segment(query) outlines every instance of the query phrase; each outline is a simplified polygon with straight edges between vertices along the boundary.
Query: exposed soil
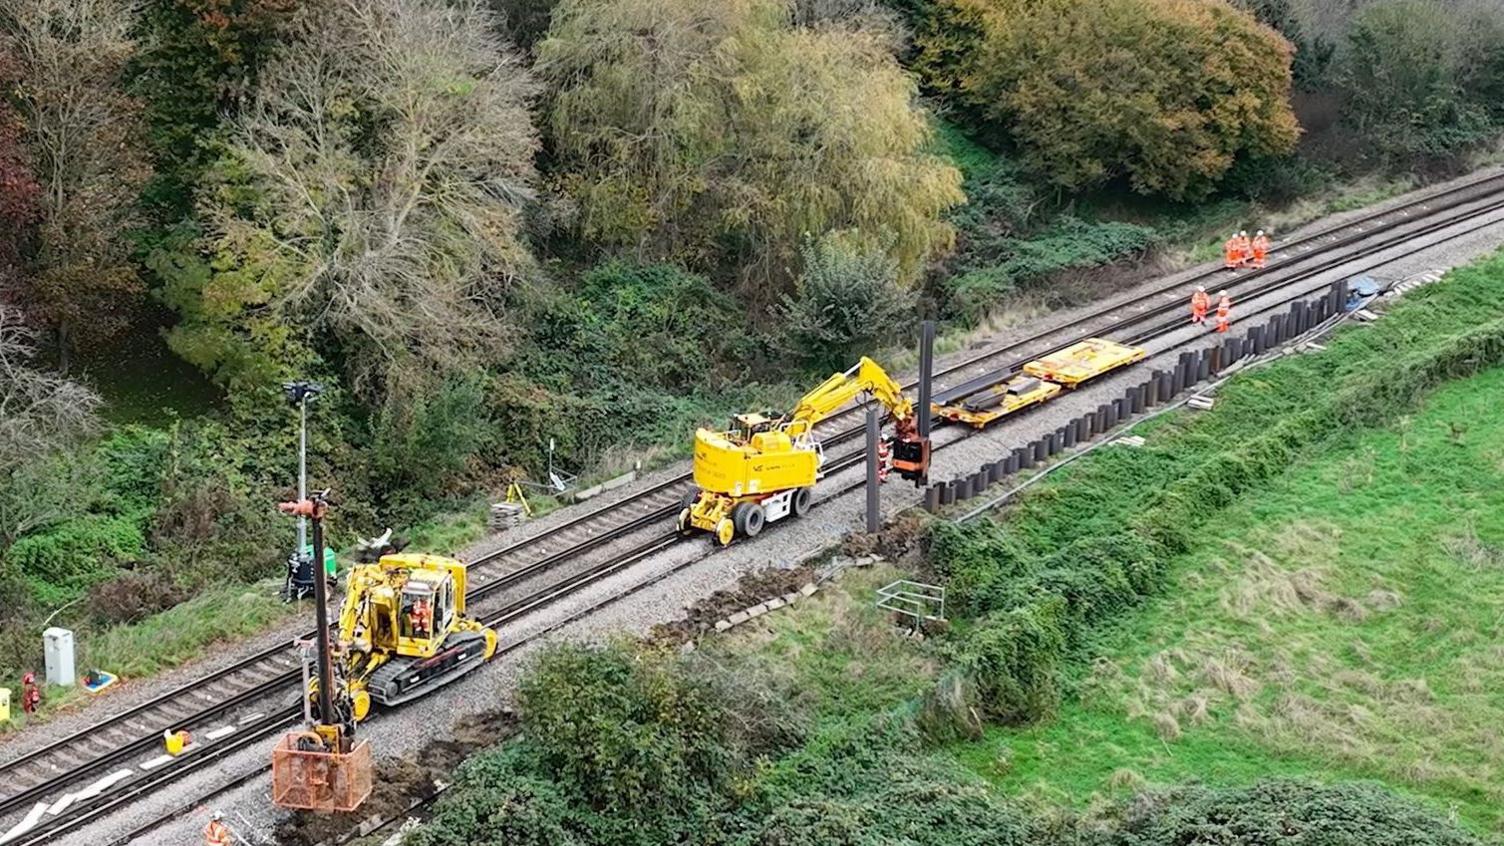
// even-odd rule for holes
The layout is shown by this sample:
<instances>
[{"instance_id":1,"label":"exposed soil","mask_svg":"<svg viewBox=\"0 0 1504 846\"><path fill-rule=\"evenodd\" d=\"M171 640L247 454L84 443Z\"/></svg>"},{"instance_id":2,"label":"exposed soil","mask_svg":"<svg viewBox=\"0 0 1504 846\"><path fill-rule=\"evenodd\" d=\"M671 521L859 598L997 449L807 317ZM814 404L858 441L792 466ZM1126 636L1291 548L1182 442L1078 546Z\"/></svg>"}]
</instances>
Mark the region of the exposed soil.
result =
<instances>
[{"instance_id":1,"label":"exposed soil","mask_svg":"<svg viewBox=\"0 0 1504 846\"><path fill-rule=\"evenodd\" d=\"M684 618L673 622L655 625L648 635L649 642L666 646L678 646L696 639L702 634L713 629L716 622L732 614L771 599L796 591L804 585L816 581L816 573L810 566L802 565L791 569L771 568L755 571L743 577L734 588L718 591L690 606Z\"/></svg>"},{"instance_id":2,"label":"exposed soil","mask_svg":"<svg viewBox=\"0 0 1504 846\"><path fill-rule=\"evenodd\" d=\"M411 802L431 797L436 789L436 780L450 778L452 773L467 756L479 749L499 743L516 733L521 719L512 709L501 709L469 718L452 726L449 738L435 741L427 746L420 762L409 759L376 761L377 771L372 793L363 807L376 810L375 815L388 816L410 806ZM373 815L369 809L345 814L294 813L276 828L276 842L288 846L317 846L336 843Z\"/></svg>"}]
</instances>

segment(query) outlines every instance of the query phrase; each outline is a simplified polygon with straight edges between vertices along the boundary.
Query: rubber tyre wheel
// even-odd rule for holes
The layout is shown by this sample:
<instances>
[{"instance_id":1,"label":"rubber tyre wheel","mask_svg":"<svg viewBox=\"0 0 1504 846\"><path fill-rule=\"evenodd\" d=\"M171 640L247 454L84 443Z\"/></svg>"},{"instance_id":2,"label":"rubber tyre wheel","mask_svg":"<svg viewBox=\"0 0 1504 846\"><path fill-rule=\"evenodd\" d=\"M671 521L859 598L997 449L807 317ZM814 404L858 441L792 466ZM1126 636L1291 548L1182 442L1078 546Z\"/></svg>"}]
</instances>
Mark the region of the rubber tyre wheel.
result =
<instances>
[{"instance_id":1,"label":"rubber tyre wheel","mask_svg":"<svg viewBox=\"0 0 1504 846\"><path fill-rule=\"evenodd\" d=\"M742 536L747 535L746 522L746 517L750 503L742 503L733 507L730 514L730 519L734 527L735 533Z\"/></svg>"},{"instance_id":2,"label":"rubber tyre wheel","mask_svg":"<svg viewBox=\"0 0 1504 846\"><path fill-rule=\"evenodd\" d=\"M749 538L756 537L762 530L766 522L766 513L761 505L754 503L749 503L743 506L746 510L742 520L742 533Z\"/></svg>"},{"instance_id":3,"label":"rubber tyre wheel","mask_svg":"<svg viewBox=\"0 0 1504 846\"><path fill-rule=\"evenodd\" d=\"M720 546L725 547L730 545L735 536L735 528L731 519L727 518L723 518L717 525L714 535L716 540Z\"/></svg>"},{"instance_id":4,"label":"rubber tyre wheel","mask_svg":"<svg viewBox=\"0 0 1504 846\"><path fill-rule=\"evenodd\" d=\"M792 512L794 516L801 518L807 514L812 506L812 492L810 488L802 488L793 493L792 504Z\"/></svg>"}]
</instances>

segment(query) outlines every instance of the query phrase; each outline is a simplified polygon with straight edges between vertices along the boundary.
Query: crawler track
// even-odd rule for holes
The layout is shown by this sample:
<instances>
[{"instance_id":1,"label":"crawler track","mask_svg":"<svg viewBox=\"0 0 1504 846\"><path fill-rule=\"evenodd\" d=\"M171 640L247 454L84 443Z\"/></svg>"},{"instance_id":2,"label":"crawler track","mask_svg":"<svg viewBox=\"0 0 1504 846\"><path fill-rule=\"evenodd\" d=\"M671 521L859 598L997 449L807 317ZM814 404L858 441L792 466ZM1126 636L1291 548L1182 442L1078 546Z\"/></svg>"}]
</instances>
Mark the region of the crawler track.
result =
<instances>
[{"instance_id":1,"label":"crawler track","mask_svg":"<svg viewBox=\"0 0 1504 846\"><path fill-rule=\"evenodd\" d=\"M297 713L282 704L301 678L296 658L286 646L276 646L167 692L89 729L0 764L0 819L14 819L33 802L50 801L110 773L130 768L132 777L107 794L73 805L15 842L40 844L134 801L166 782L202 768L296 721ZM1340 265L1419 240L1426 249L1436 242L1425 237L1504 208L1504 175L1456 187L1279 246L1268 269L1231 275L1216 269L1099 309L1076 321L970 357L939 370L935 378L962 380L935 395L936 402L952 401L993 384L1026 361L1093 335L1110 335L1136 344L1183 328L1184 292L1199 280L1211 280L1207 287L1230 288L1236 301L1267 295ZM612 551L609 545L671 519L693 482L686 472L472 561L470 603L488 621L502 626L647 558L680 540L671 533L657 534L625 551ZM147 772L138 762L152 753L165 730L187 727L197 734L214 725L234 725L234 732L222 740L199 745L180 758ZM832 458L827 467L832 474L862 463L861 449ZM824 435L827 447L861 438L861 425ZM531 640L507 641L503 627L504 653ZM834 416L827 424L856 416L858 407ZM859 485L826 491L822 502Z\"/></svg>"}]
</instances>

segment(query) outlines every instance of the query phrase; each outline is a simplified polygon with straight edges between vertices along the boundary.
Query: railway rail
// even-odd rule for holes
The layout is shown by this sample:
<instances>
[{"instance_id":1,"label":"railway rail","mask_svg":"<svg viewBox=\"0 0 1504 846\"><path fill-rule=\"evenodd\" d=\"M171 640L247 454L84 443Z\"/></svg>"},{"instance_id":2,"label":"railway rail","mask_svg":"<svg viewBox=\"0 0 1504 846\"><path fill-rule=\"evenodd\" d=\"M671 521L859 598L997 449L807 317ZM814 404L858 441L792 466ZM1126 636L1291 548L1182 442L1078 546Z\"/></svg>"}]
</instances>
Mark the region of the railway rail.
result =
<instances>
[{"instance_id":1,"label":"railway rail","mask_svg":"<svg viewBox=\"0 0 1504 846\"><path fill-rule=\"evenodd\" d=\"M1229 277L1223 269L1210 270L1091 312L1076 321L961 360L936 372L937 380L966 373L990 362L1007 361L935 394L935 402L951 401L995 384L1025 362L1090 336L1136 330L1125 342L1141 343L1184 328L1184 290L1202 280L1217 280L1207 287L1228 288L1239 301L1265 296L1344 264L1391 249L1504 208L1503 175L1477 180L1280 245L1269 267ZM185 727L195 730L287 692L302 678L298 660L285 645L277 645L169 691L90 728L0 764L0 820L41 799L52 799L151 750L165 731ZM609 544L672 518L693 481L685 472L472 561L471 599L499 603L486 617L501 626L616 573L680 540L674 533L659 534L625 552L610 552ZM268 708L240 719L226 740L206 744L149 771L132 768L132 778L115 791L75 803L14 843L42 843L139 798L169 780L200 769L298 720L297 708ZM546 577L566 562L577 562L582 569L509 600L505 595ZM865 460L860 449L830 460L829 471L833 475ZM824 437L828 447L862 437L863 427L854 426ZM861 485L862 481L823 493L822 503ZM511 652L539 634L517 641L505 641L502 653ZM855 407L830 419L855 415ZM581 561L599 551L600 561Z\"/></svg>"}]
</instances>

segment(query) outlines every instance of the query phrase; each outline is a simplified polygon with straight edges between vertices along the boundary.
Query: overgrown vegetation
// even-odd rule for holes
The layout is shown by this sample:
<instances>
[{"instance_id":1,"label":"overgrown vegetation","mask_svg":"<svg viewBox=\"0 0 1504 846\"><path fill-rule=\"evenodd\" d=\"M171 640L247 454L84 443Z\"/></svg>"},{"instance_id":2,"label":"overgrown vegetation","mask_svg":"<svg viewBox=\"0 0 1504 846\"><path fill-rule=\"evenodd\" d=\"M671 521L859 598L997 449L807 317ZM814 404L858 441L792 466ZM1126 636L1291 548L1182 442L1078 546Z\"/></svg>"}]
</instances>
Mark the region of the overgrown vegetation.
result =
<instances>
[{"instance_id":1,"label":"overgrown vegetation","mask_svg":"<svg viewBox=\"0 0 1504 846\"><path fill-rule=\"evenodd\" d=\"M1448 173L1497 131L1503 74L1498 0L1467 0L1448 18L1437 1L1129 0L1019 4L1013 0L560 0L143 0L14 0L0 6L0 183L0 305L27 327L27 343L5 362L66 391L97 387L114 404L99 415L93 398L44 425L65 433L0 457L29 516L5 528L3 649L12 662L34 661L37 624L64 605L59 620L89 633L166 608L218 582L276 578L290 531L267 507L292 489L295 429L278 387L289 378L319 379L328 389L312 408L313 478L340 496L332 537L428 524L450 508L471 515L432 539L449 542L474 531L473 503L516 478L541 475L553 440L559 466L587 473L684 452L688 430L740 408L776 406L850 359L905 340L918 313L964 327L986 323L1018 299L1048 307L1122 281L1098 268L1131 265L1167 246L1209 244L1208 230L1272 220L1266 207L1366 173ZM204 375L189 391L167 357ZM143 407L157 430L120 429ZM1301 221L1323 210L1314 200L1289 217Z\"/></svg>"}]
</instances>

